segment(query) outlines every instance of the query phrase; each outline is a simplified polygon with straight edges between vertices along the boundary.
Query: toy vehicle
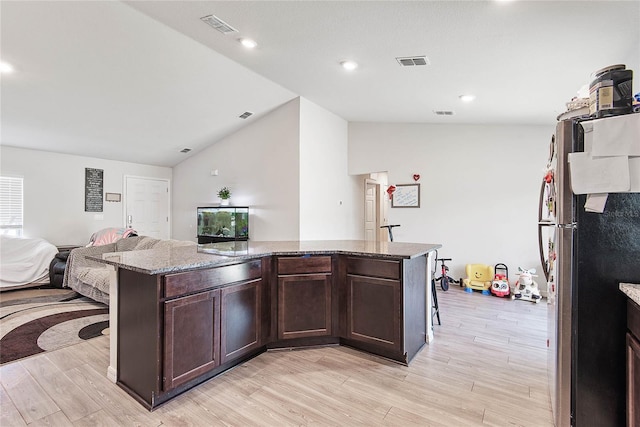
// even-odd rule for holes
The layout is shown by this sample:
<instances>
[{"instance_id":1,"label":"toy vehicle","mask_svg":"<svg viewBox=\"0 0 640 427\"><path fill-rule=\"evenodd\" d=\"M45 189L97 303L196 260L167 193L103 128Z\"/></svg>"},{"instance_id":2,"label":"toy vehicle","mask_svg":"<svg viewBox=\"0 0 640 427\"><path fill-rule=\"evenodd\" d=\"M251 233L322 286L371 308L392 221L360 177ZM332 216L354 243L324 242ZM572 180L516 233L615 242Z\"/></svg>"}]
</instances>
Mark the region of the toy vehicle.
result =
<instances>
[{"instance_id":1,"label":"toy vehicle","mask_svg":"<svg viewBox=\"0 0 640 427\"><path fill-rule=\"evenodd\" d=\"M495 275L491 285L490 291L494 296L501 297L509 296L510 292L508 277L508 268L505 264L497 263L494 268Z\"/></svg>"},{"instance_id":2,"label":"toy vehicle","mask_svg":"<svg viewBox=\"0 0 640 427\"><path fill-rule=\"evenodd\" d=\"M513 291L512 297L510 298L515 299L529 301L537 303L541 300L538 284L532 278L537 276L533 274L537 271L534 269L523 269L519 267L519 278Z\"/></svg>"}]
</instances>

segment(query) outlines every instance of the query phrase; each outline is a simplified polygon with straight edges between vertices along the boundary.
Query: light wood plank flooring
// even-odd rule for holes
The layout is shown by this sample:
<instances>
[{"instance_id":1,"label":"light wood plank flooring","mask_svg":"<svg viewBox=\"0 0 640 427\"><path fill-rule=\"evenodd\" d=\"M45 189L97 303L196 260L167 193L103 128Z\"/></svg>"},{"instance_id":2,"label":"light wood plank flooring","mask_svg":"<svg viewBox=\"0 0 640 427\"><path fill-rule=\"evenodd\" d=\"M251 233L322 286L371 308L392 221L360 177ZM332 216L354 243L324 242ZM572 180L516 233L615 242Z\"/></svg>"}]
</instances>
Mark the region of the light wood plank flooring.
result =
<instances>
[{"instance_id":1,"label":"light wood plank flooring","mask_svg":"<svg viewBox=\"0 0 640 427\"><path fill-rule=\"evenodd\" d=\"M264 425L283 426L296 425L363 426L552 426L546 370L546 305L466 293L456 286L445 292L437 291L443 325L435 325L435 341L420 352L409 368L344 347L336 347L274 351L263 354L220 376L205 383L152 412L146 410L105 377L108 361L108 336L8 364L0 367L0 426L161 426L254 426Z\"/></svg>"}]
</instances>

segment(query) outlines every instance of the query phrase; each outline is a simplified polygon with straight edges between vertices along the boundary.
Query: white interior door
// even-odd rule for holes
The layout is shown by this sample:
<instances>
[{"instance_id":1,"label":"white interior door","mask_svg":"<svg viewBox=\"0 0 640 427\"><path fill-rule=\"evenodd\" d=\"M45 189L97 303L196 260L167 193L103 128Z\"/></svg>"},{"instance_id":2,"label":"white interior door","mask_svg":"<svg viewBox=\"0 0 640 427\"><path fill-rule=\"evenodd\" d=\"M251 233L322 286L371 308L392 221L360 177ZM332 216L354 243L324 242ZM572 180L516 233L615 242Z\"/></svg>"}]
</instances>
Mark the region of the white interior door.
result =
<instances>
[{"instance_id":1,"label":"white interior door","mask_svg":"<svg viewBox=\"0 0 640 427\"><path fill-rule=\"evenodd\" d=\"M142 235L162 239L168 239L170 236L169 209L169 184L168 180L134 177L125 177L125 225L137 231L138 235Z\"/></svg>"},{"instance_id":2,"label":"white interior door","mask_svg":"<svg viewBox=\"0 0 640 427\"><path fill-rule=\"evenodd\" d=\"M365 181L365 225L364 223L365 231L365 241L376 241L379 234L378 231L379 226L378 223L378 191L379 185L373 182Z\"/></svg>"}]
</instances>

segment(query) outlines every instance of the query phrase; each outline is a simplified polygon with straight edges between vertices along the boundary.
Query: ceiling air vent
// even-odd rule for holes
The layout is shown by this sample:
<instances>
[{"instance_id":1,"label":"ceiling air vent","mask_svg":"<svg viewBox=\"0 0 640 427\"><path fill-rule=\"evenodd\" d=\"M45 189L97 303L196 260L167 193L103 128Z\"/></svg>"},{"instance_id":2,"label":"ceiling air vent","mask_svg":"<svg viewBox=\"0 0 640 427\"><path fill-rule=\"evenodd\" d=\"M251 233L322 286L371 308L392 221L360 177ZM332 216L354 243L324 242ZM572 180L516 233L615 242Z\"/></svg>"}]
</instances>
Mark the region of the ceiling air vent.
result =
<instances>
[{"instance_id":1,"label":"ceiling air vent","mask_svg":"<svg viewBox=\"0 0 640 427\"><path fill-rule=\"evenodd\" d=\"M180 151L182 153L187 153L191 151L191 149L189 148L185 148Z\"/></svg>"},{"instance_id":2,"label":"ceiling air vent","mask_svg":"<svg viewBox=\"0 0 640 427\"><path fill-rule=\"evenodd\" d=\"M429 61L427 57L425 56L415 56L413 57L396 57L396 59L400 65L404 67L413 66L422 66L429 65Z\"/></svg>"},{"instance_id":3,"label":"ceiling air vent","mask_svg":"<svg viewBox=\"0 0 640 427\"><path fill-rule=\"evenodd\" d=\"M454 115L454 112L449 110L438 110L434 111L434 114L441 116L450 116Z\"/></svg>"},{"instance_id":4,"label":"ceiling air vent","mask_svg":"<svg viewBox=\"0 0 640 427\"><path fill-rule=\"evenodd\" d=\"M209 25L216 30L224 34L233 33L238 31L222 20L214 15L209 15L201 18L200 19Z\"/></svg>"},{"instance_id":5,"label":"ceiling air vent","mask_svg":"<svg viewBox=\"0 0 640 427\"><path fill-rule=\"evenodd\" d=\"M254 113L248 111L246 112L245 112L239 116L239 118L244 119L246 119L254 114Z\"/></svg>"}]
</instances>

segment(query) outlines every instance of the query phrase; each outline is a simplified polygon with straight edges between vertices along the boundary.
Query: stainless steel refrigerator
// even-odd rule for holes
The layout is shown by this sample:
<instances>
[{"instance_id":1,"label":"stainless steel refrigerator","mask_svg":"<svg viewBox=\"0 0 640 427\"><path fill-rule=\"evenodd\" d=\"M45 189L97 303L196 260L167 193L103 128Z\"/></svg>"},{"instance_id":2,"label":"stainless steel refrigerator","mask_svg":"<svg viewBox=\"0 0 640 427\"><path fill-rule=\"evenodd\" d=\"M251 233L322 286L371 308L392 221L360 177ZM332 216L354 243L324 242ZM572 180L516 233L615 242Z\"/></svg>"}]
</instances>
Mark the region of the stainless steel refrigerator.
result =
<instances>
[{"instance_id":1,"label":"stainless steel refrigerator","mask_svg":"<svg viewBox=\"0 0 640 427\"><path fill-rule=\"evenodd\" d=\"M584 119L576 118L559 121L550 147L549 170L543 181L540 199L539 224L540 253L548 284L548 313L549 379L552 404L556 426L624 426L626 422L625 407L625 369L626 297L619 290L619 282L640 283L640 193L610 193L603 213L585 211L586 195L574 195L571 189L568 156L572 152L584 151Z\"/></svg>"}]
</instances>

